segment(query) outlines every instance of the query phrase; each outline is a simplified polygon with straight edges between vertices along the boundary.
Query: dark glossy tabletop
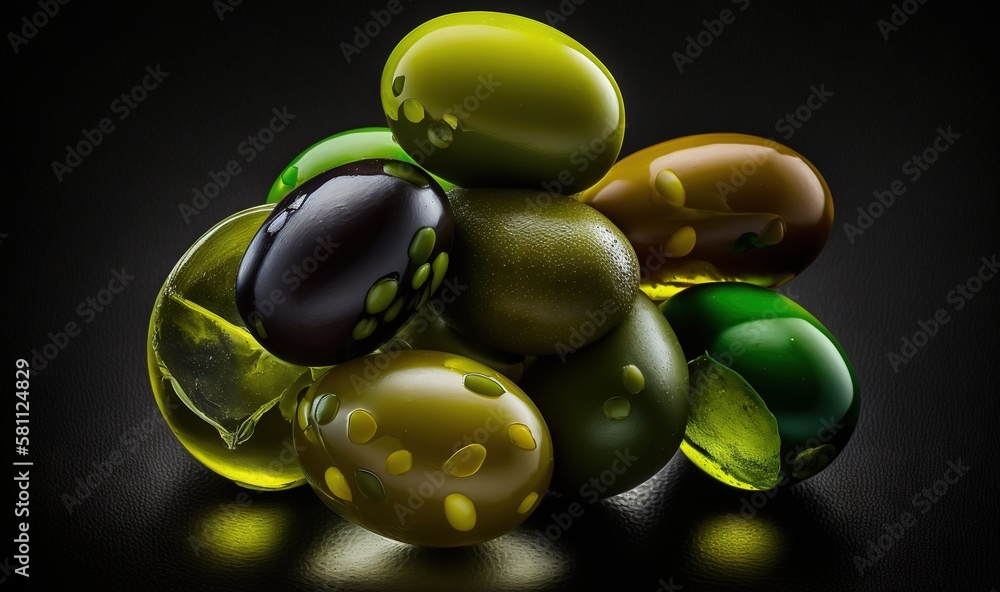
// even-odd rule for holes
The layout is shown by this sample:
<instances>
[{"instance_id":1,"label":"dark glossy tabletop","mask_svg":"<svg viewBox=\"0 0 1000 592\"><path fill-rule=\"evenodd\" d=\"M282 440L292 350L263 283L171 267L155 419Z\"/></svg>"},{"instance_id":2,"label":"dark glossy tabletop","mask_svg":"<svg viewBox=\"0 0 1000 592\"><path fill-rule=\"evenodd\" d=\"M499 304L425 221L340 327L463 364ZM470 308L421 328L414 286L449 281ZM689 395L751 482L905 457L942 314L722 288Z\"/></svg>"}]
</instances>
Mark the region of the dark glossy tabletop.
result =
<instances>
[{"instance_id":1,"label":"dark glossy tabletop","mask_svg":"<svg viewBox=\"0 0 1000 592\"><path fill-rule=\"evenodd\" d=\"M5 4L8 142L7 204L0 226L7 401L13 424L15 360L53 343L59 351L31 380L30 455L30 525L30 579L14 574L17 530L7 530L1 587L69 581L81 589L196 590L811 590L994 590L1000 587L998 476L998 279L997 167L996 8L943 2L798 3L755 0L632 3L591 0L484 2L268 2L235 0L122 3L40 1ZM377 86L387 55L406 32L435 15L472 8L513 12L553 23L598 55L620 84L628 114L623 156L663 140L697 133L738 132L773 138L806 156L825 175L837 209L830 240L816 261L783 289L832 330L854 364L863 396L859 424L847 449L828 469L806 482L753 494L716 484L678 453L654 479L627 493L594 503L548 496L519 529L480 547L445 550L404 546L350 524L329 510L307 486L278 494L244 490L204 468L182 448L157 411L147 375L145 341L153 299L177 259L203 232L227 215L260 203L285 164L315 141L346 129L383 125ZM285 112L285 128L257 147L243 143L276 115ZM402 9L368 39L353 39L387 5ZM232 160L240 170L203 200L195 197ZM101 142L77 161L66 154L89 134ZM946 321L912 341L943 308ZM146 80L147 89L126 102L121 96ZM365 46L345 57L345 44Z\"/></svg>"}]
</instances>

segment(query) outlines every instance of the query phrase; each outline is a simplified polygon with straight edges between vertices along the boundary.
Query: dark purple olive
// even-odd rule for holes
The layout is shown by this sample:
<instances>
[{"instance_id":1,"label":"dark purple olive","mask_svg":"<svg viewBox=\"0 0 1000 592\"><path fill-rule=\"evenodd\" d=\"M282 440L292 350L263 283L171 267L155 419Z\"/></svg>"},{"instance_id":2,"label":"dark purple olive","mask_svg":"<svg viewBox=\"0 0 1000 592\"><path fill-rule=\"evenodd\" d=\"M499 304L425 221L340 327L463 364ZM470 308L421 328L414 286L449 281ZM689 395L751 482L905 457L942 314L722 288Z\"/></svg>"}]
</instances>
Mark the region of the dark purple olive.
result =
<instances>
[{"instance_id":1,"label":"dark purple olive","mask_svg":"<svg viewBox=\"0 0 1000 592\"><path fill-rule=\"evenodd\" d=\"M238 270L235 289L237 306L248 330L265 349L286 362L307 366L333 365L371 352L394 336L438 287L446 272L453 235L453 220L449 204L441 187L425 173L407 163L388 159L371 159L340 166L314 177L281 200L251 241Z\"/></svg>"}]
</instances>

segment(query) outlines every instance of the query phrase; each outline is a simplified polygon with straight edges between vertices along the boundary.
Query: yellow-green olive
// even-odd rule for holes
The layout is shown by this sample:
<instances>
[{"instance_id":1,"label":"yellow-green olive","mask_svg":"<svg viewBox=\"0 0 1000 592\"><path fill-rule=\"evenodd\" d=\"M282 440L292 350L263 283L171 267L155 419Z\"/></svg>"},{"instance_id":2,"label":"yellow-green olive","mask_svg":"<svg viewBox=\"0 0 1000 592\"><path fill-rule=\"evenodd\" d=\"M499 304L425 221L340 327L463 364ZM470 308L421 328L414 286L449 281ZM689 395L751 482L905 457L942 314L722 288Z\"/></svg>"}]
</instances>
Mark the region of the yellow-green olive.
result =
<instances>
[{"instance_id":1,"label":"yellow-green olive","mask_svg":"<svg viewBox=\"0 0 1000 592\"><path fill-rule=\"evenodd\" d=\"M520 16L495 12L464 12L441 16L422 24L406 36L391 53L383 71L380 88L381 101L389 125L401 145L416 162L433 173L462 187L529 187L567 194L583 190L598 181L611 167L619 154L624 133L625 117L622 95L611 73L590 51L567 35L543 23Z\"/></svg>"}]
</instances>

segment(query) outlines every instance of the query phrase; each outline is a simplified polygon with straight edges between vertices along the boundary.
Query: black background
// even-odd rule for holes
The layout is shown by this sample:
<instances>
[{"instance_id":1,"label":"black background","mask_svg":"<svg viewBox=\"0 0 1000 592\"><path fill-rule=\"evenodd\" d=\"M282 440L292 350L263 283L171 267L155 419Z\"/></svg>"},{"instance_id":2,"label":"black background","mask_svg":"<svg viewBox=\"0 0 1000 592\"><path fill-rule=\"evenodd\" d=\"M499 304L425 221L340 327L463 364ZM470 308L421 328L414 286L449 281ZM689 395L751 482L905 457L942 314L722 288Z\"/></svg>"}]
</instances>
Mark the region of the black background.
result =
<instances>
[{"instance_id":1,"label":"black background","mask_svg":"<svg viewBox=\"0 0 1000 592\"><path fill-rule=\"evenodd\" d=\"M860 381L863 400L858 430L842 456L818 477L763 498L716 485L679 454L654 480L627 494L585 507L553 543L542 543L538 533L566 519L567 502L549 497L518 531L479 548L436 551L395 545L341 520L306 488L280 493L246 492L207 470L185 452L157 413L146 373L145 344L148 316L157 291L177 259L199 235L225 216L264 201L269 186L286 163L311 143L341 130L383 124L377 90L383 63L401 36L432 16L465 9L503 10L543 20L560 2L403 2L404 9L348 64L340 50L385 2L244 2L220 19L211 1L108 3L72 1L16 51L5 46L9 164L0 229L7 401L13 418L14 360L41 348L70 321L81 322L76 306L99 291L123 267L136 278L31 381L30 581L154 589L505 590L607 588L635 590L988 590L1000 586L997 492L998 345L995 337L1000 279L988 283L958 311L947 295L997 252L996 9L929 0L885 39L876 22L893 14L892 3L696 2L629 3L586 0L558 27L591 49L615 75L625 98L628 124L623 155L669 138L725 130L775 138L803 154L822 171L833 191L837 215L828 245L815 263L783 290L821 319L849 353ZM116 127L74 171L58 182L50 164L107 116ZM177 209L231 159L240 160L243 171L188 224ZM672 55L728 7L737 18L680 73ZM170 74L124 121L111 112L111 103L157 65ZM886 356L943 307L949 318L909 362L894 369ZM296 118L250 163L236 147L285 106ZM907 189L864 233L849 240L844 227L898 178ZM949 126L960 136L917 180L901 169ZM790 137L775 126L822 85L833 94ZM916 518L882 555L861 571L855 562L908 511ZM945 476L950 461L971 467L934 503L916 506L913 498ZM6 2L3 31L16 33L38 5ZM0 551L6 586L15 587L13 529ZM93 487L79 488L103 464L112 467ZM69 513L64 495L81 496Z\"/></svg>"}]
</instances>

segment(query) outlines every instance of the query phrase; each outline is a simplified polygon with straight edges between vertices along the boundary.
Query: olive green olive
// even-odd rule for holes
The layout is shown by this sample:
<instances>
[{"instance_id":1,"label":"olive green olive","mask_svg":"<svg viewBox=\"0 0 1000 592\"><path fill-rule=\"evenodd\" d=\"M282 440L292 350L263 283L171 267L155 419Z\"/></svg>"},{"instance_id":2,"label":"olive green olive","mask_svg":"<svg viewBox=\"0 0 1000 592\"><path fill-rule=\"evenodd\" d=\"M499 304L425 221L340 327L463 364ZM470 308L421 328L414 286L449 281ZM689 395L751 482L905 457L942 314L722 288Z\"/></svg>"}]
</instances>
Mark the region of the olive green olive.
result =
<instances>
[{"instance_id":1,"label":"olive green olive","mask_svg":"<svg viewBox=\"0 0 1000 592\"><path fill-rule=\"evenodd\" d=\"M520 189L455 189L448 193L455 222L455 237L449 269L452 284L462 292L441 314L452 327L476 340L503 351L535 356L556 354L591 343L615 327L632 308L639 283L638 261L625 236L596 210L567 197Z\"/></svg>"},{"instance_id":2,"label":"olive green olive","mask_svg":"<svg viewBox=\"0 0 1000 592\"><path fill-rule=\"evenodd\" d=\"M598 181L613 165L621 149L625 122L624 106L620 90L608 69L585 47L567 35L541 22L515 15L495 12L464 12L441 16L422 24L401 40L388 59L381 78L380 99L389 125L401 145L414 160L429 171L462 187L548 187L559 184L556 192L568 194L584 190Z\"/></svg>"},{"instance_id":3,"label":"olive green olive","mask_svg":"<svg viewBox=\"0 0 1000 592\"><path fill-rule=\"evenodd\" d=\"M662 312L676 332L689 360L708 354L740 375L756 392L776 420L781 443L781 469L792 480L808 478L824 468L840 453L854 431L860 407L858 383L852 366L844 350L830 332L807 310L783 295L752 284L724 282L702 284L685 289L661 305Z\"/></svg>"},{"instance_id":4,"label":"olive green olive","mask_svg":"<svg viewBox=\"0 0 1000 592\"><path fill-rule=\"evenodd\" d=\"M657 473L675 454L684 434L688 415L688 371L683 351L674 332L652 300L640 292L631 311L617 327L599 340L579 350L538 358L525 374L519 385L534 401L545 418L552 435L556 459L551 489L565 494L587 498L604 498L632 489Z\"/></svg>"},{"instance_id":5,"label":"olive green olive","mask_svg":"<svg viewBox=\"0 0 1000 592\"><path fill-rule=\"evenodd\" d=\"M295 448L307 480L322 500L342 517L374 532L407 543L439 548L478 544L499 536L518 526L536 508L548 489L553 467L552 442L544 420L530 399L509 379L482 364L454 354L410 350L373 354L332 368L312 386L298 404L293 429Z\"/></svg>"}]
</instances>

